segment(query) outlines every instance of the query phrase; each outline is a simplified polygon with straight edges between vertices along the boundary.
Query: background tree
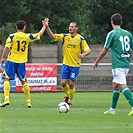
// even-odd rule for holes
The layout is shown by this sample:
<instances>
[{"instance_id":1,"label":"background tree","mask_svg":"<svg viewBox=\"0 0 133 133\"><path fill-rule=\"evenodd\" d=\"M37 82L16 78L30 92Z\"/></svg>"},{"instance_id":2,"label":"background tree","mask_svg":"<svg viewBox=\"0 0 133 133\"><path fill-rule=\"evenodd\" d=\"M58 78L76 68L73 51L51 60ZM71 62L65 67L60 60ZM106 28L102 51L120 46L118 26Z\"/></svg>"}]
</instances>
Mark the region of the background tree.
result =
<instances>
[{"instance_id":1,"label":"background tree","mask_svg":"<svg viewBox=\"0 0 133 133\"><path fill-rule=\"evenodd\" d=\"M0 3L0 43L4 43L5 41L5 39L8 35L10 33L16 30L15 29L14 23L21 17L26 10L25 9L25 7L26 1L24 0L21 1L21 0L20 1L16 0L1 0Z\"/></svg>"},{"instance_id":2,"label":"background tree","mask_svg":"<svg viewBox=\"0 0 133 133\"><path fill-rule=\"evenodd\" d=\"M95 43L104 43L105 37L108 32L113 29L112 28L110 22L110 18L113 13L120 13L122 15L123 19L122 29L123 28L129 30L131 33L133 29L133 1L131 0L124 1L118 0L95 0L90 4L88 4L88 8L90 8L92 12L91 17L88 19L92 20L92 24L90 29L91 29L92 38L93 38L92 42Z\"/></svg>"},{"instance_id":3,"label":"background tree","mask_svg":"<svg viewBox=\"0 0 133 133\"><path fill-rule=\"evenodd\" d=\"M15 27L14 25L18 19L23 19L26 21L27 25L27 31L25 32L38 32L42 26L41 21L43 18L48 17L50 20L50 25L53 31L53 32L60 33L67 33L69 24L72 21L77 21L79 24L79 33L84 36L87 40L89 44L103 44L105 39L106 34L111 30L112 30L112 28L110 24L110 18L113 13L119 12L123 17L123 28L129 30L131 33L133 29L133 1L131 0L122 1L120 0L72 0L38 0L40 1L32 0L2 0L0 3L0 39L3 44L8 34L14 31L15 33ZM40 43L47 44L53 43L53 42L48 36L46 32L45 31L44 35L41 40L36 43Z\"/></svg>"}]
</instances>

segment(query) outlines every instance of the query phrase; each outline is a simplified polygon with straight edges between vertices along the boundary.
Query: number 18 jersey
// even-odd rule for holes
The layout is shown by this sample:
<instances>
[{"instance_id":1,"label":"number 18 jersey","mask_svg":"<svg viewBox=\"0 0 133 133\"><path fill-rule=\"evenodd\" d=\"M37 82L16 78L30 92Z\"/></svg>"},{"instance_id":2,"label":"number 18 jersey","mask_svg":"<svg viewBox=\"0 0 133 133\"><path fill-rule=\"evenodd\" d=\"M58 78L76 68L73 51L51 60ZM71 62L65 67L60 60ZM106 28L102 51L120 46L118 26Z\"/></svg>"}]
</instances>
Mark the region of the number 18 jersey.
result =
<instances>
[{"instance_id":1,"label":"number 18 jersey","mask_svg":"<svg viewBox=\"0 0 133 133\"><path fill-rule=\"evenodd\" d=\"M115 68L129 68L130 66L130 56L131 56L130 52L130 48L133 49L133 37L131 33L126 30L125 30L121 28L117 28L108 33L107 38L106 36L106 41L104 45L104 48L108 49L111 48L111 56L112 66L113 70Z\"/></svg>"},{"instance_id":2,"label":"number 18 jersey","mask_svg":"<svg viewBox=\"0 0 133 133\"><path fill-rule=\"evenodd\" d=\"M28 50L28 46L30 42L33 42L37 40L40 40L40 35L37 33L33 34L29 33L17 32L13 34L11 34L9 35L6 41L6 45L4 45L10 49L10 52L9 52L7 60L10 61L17 63L26 63L27 61Z\"/></svg>"}]
</instances>

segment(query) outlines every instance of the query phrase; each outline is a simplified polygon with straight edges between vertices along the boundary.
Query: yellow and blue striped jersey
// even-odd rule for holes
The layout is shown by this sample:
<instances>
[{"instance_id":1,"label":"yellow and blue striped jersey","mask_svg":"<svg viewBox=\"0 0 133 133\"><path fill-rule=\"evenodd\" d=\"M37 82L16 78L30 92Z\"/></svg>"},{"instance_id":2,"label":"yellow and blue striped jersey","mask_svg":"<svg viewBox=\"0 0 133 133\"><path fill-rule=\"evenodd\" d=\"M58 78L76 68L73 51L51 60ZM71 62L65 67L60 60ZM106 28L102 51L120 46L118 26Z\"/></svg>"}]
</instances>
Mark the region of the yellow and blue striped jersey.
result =
<instances>
[{"instance_id":1,"label":"yellow and blue striped jersey","mask_svg":"<svg viewBox=\"0 0 133 133\"><path fill-rule=\"evenodd\" d=\"M81 58L77 57L79 56L77 55L83 51L85 52L90 49L85 39L79 34L78 34L75 36L74 37L69 34L55 34L55 36L56 36L54 41L62 42L63 46L63 64L64 64L68 66L75 67L79 67L81 64Z\"/></svg>"},{"instance_id":2,"label":"yellow and blue striped jersey","mask_svg":"<svg viewBox=\"0 0 133 133\"><path fill-rule=\"evenodd\" d=\"M40 35L37 33L33 34L31 33L15 32L17 33L11 34L9 35L6 41L6 45L4 45L10 49L10 52L9 52L7 60L10 61L17 63L26 63L27 61L28 50L28 46L30 42L33 42L37 40L40 40Z\"/></svg>"}]
</instances>

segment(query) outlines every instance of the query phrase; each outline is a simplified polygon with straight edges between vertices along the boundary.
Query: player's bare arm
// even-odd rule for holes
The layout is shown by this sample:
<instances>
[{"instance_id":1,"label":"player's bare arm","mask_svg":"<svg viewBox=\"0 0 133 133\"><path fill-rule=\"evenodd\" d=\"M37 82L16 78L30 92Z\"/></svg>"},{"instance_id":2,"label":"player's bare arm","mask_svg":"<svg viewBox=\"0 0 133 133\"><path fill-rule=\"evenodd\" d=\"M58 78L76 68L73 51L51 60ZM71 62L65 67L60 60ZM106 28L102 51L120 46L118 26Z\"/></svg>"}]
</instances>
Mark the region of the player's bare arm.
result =
<instances>
[{"instance_id":1,"label":"player's bare arm","mask_svg":"<svg viewBox=\"0 0 133 133\"><path fill-rule=\"evenodd\" d=\"M43 26L39 32L40 36L42 36L43 35L46 28L48 24L49 20L50 19L46 18L43 20L42 21Z\"/></svg>"},{"instance_id":2,"label":"player's bare arm","mask_svg":"<svg viewBox=\"0 0 133 133\"><path fill-rule=\"evenodd\" d=\"M89 50L88 50L85 52L81 54L80 52L78 55L79 56L77 57L82 58L90 54L91 52L90 48Z\"/></svg>"},{"instance_id":3,"label":"player's bare arm","mask_svg":"<svg viewBox=\"0 0 133 133\"><path fill-rule=\"evenodd\" d=\"M99 55L95 61L93 65L93 69L95 70L98 65L99 61L105 56L108 51L107 49L103 48Z\"/></svg>"},{"instance_id":4,"label":"player's bare arm","mask_svg":"<svg viewBox=\"0 0 133 133\"><path fill-rule=\"evenodd\" d=\"M47 25L46 29L49 36L53 39L55 39L55 35L51 30L48 24Z\"/></svg>"},{"instance_id":5,"label":"player's bare arm","mask_svg":"<svg viewBox=\"0 0 133 133\"><path fill-rule=\"evenodd\" d=\"M5 47L2 54L1 59L1 63L0 61L2 67L5 62L4 57L5 59L5 57L9 51L9 48L7 47Z\"/></svg>"}]
</instances>

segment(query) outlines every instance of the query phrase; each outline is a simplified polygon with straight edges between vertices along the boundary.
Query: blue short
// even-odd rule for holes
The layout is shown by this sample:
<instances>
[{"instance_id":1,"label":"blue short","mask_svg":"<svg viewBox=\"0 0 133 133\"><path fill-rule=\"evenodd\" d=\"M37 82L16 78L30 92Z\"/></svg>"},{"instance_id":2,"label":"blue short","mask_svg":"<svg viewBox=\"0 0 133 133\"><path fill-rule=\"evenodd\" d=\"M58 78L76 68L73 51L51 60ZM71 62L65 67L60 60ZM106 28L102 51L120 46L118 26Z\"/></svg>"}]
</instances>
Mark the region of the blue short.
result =
<instances>
[{"instance_id":1,"label":"blue short","mask_svg":"<svg viewBox=\"0 0 133 133\"><path fill-rule=\"evenodd\" d=\"M17 75L20 80L21 81L25 81L26 79L26 74L25 63L15 63L10 61L6 61L4 75L5 73L5 78L9 78L10 80L14 80L15 78L15 74L17 74Z\"/></svg>"},{"instance_id":2,"label":"blue short","mask_svg":"<svg viewBox=\"0 0 133 133\"><path fill-rule=\"evenodd\" d=\"M61 79L69 79L75 81L77 78L79 73L80 67L71 67L63 64L62 67L61 75Z\"/></svg>"}]
</instances>

